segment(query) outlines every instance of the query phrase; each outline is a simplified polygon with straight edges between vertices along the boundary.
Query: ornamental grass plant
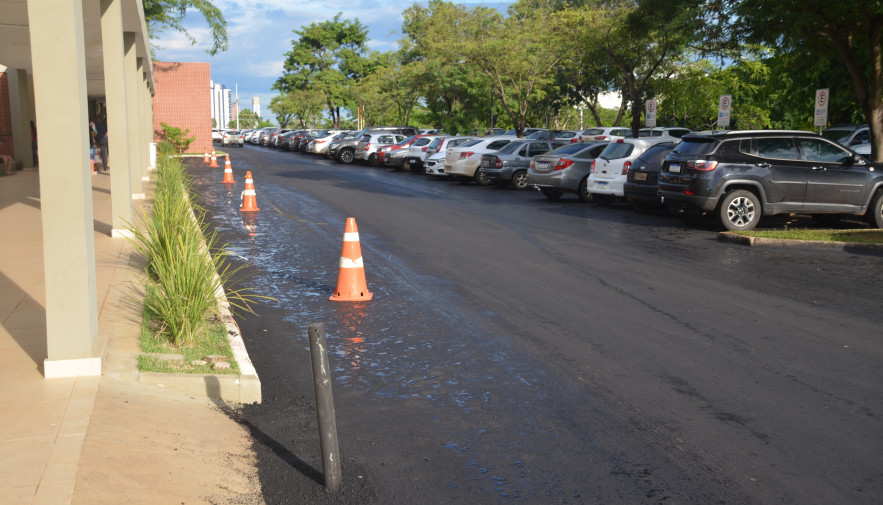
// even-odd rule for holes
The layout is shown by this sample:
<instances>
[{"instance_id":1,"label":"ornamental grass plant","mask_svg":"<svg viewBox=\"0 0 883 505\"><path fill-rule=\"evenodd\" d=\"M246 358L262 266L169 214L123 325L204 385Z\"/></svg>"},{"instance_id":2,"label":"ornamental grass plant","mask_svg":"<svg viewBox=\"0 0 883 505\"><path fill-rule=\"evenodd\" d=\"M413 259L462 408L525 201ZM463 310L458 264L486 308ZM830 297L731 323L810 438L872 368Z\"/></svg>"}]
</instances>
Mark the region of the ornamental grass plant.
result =
<instances>
[{"instance_id":1,"label":"ornamental grass plant","mask_svg":"<svg viewBox=\"0 0 883 505\"><path fill-rule=\"evenodd\" d=\"M173 157L174 147L162 142L158 147L157 172L152 213L144 216L144 230L131 229L133 243L146 259L146 281L149 287L145 301L145 316L150 319L148 323L158 337L164 338L174 347L192 346L197 339L205 338L210 324L219 320L219 301L224 295L224 287L242 267L233 268L223 259L230 255L215 233L210 231L204 223L204 210L198 206L191 195L192 182L178 158ZM249 288L227 290L226 296L231 308L251 312L249 301L256 298Z\"/></svg>"}]
</instances>

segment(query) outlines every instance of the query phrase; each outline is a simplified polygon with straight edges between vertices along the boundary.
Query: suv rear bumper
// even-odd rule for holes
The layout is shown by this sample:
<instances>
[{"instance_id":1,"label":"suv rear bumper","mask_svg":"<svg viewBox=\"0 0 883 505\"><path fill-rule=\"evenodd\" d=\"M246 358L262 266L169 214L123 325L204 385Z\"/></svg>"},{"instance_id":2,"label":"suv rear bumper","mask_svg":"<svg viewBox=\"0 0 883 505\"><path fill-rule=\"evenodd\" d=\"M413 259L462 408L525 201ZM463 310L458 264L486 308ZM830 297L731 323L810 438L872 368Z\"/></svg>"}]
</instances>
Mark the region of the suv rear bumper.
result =
<instances>
[{"instance_id":1,"label":"suv rear bumper","mask_svg":"<svg viewBox=\"0 0 883 505\"><path fill-rule=\"evenodd\" d=\"M679 191L677 192L660 188L660 195L667 206L674 210L684 208L697 209L706 212L713 212L717 206L718 198L705 196L689 195Z\"/></svg>"}]
</instances>

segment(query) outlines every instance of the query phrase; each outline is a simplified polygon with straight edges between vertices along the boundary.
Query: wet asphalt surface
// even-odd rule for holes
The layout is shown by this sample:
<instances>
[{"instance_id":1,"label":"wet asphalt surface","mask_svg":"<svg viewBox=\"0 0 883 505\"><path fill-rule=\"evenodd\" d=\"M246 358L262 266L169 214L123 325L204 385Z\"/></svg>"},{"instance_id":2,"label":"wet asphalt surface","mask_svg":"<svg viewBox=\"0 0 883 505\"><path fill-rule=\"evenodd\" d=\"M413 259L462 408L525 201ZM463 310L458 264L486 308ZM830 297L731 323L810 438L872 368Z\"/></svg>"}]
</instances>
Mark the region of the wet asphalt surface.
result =
<instances>
[{"instance_id":1,"label":"wet asphalt surface","mask_svg":"<svg viewBox=\"0 0 883 505\"><path fill-rule=\"evenodd\" d=\"M243 407L237 417L252 433L267 504L329 503L352 504L518 503L681 504L877 504L883 494L883 346L880 339L883 256L797 249L750 248L718 241L714 224L690 229L665 213L636 214L625 206L599 207L568 195L553 203L537 192L468 185L357 165L342 165L312 156L248 146L231 151L236 185L221 185L222 171L189 162L210 223L237 256L232 263L249 262L247 284L271 299L256 304L254 314L237 318L262 383L264 403ZM344 488L336 494L324 493L306 326L319 321L327 327ZM357 219L368 285L375 298L369 302L332 302L346 217ZM245 170L253 172L260 213L238 212Z\"/></svg>"}]
</instances>

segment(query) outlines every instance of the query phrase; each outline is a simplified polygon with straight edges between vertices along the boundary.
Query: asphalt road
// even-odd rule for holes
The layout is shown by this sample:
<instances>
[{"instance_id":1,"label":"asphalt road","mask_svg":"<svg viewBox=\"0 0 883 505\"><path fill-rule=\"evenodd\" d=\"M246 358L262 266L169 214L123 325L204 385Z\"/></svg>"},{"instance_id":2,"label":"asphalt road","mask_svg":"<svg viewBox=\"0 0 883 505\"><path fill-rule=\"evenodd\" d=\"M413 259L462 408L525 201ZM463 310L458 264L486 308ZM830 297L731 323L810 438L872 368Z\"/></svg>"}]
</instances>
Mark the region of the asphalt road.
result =
<instances>
[{"instance_id":1,"label":"asphalt road","mask_svg":"<svg viewBox=\"0 0 883 505\"><path fill-rule=\"evenodd\" d=\"M222 170L191 164L211 224L239 257L249 261L249 284L268 297L239 322L264 387L264 403L243 408L238 419L252 430L266 503L428 504L443 503L759 504L879 504L883 491L883 348L881 344L883 257L839 252L751 248L717 241L715 227L688 228L664 213L638 214L624 206L598 207L568 195L553 203L536 192L467 185L357 165L345 166L311 156L249 146L231 151L236 185L221 185ZM317 321L327 326L345 488L335 495L323 492L306 327ZM345 218L357 218L371 302L328 302L336 282ZM245 169L253 171L260 213L242 214L238 210Z\"/></svg>"}]
</instances>

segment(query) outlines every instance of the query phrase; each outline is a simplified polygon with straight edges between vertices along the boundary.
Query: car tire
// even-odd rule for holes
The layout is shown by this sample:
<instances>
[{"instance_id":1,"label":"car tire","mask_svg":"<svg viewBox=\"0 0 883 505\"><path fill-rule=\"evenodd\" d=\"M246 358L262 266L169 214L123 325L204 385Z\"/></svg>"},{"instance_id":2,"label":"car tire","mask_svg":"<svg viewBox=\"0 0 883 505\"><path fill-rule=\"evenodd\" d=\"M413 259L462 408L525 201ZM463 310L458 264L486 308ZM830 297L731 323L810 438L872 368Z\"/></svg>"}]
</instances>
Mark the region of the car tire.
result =
<instances>
[{"instance_id":1,"label":"car tire","mask_svg":"<svg viewBox=\"0 0 883 505\"><path fill-rule=\"evenodd\" d=\"M581 180L578 189L578 195L581 201L586 202L590 202L594 201L594 196L588 189L588 176Z\"/></svg>"},{"instance_id":2,"label":"car tire","mask_svg":"<svg viewBox=\"0 0 883 505\"><path fill-rule=\"evenodd\" d=\"M606 194L593 194L593 201L602 206L609 206L613 204L616 199L616 195Z\"/></svg>"},{"instance_id":3,"label":"car tire","mask_svg":"<svg viewBox=\"0 0 883 505\"><path fill-rule=\"evenodd\" d=\"M563 194L561 191L549 188L541 188L541 193L547 198L551 200L558 200Z\"/></svg>"},{"instance_id":4,"label":"car tire","mask_svg":"<svg viewBox=\"0 0 883 505\"><path fill-rule=\"evenodd\" d=\"M524 190L528 187L527 180L527 174L526 170L517 170L513 175L510 180L511 185L517 190Z\"/></svg>"},{"instance_id":5,"label":"car tire","mask_svg":"<svg viewBox=\"0 0 883 505\"><path fill-rule=\"evenodd\" d=\"M349 164L353 163L355 157L354 154L354 150L349 148L344 148L339 151L337 155L337 161L345 164Z\"/></svg>"},{"instance_id":6,"label":"car tire","mask_svg":"<svg viewBox=\"0 0 883 505\"><path fill-rule=\"evenodd\" d=\"M481 169L477 169L474 176L475 182L480 186L489 186L492 182L487 176Z\"/></svg>"},{"instance_id":7,"label":"car tire","mask_svg":"<svg viewBox=\"0 0 883 505\"><path fill-rule=\"evenodd\" d=\"M757 225L760 219L762 212L760 201L756 195L750 191L744 190L735 190L728 193L722 198L719 209L719 217L721 222L726 229L730 231L745 231L754 229Z\"/></svg>"},{"instance_id":8,"label":"car tire","mask_svg":"<svg viewBox=\"0 0 883 505\"><path fill-rule=\"evenodd\" d=\"M378 162L377 157L375 153L371 153L368 158L367 163L370 166L378 166Z\"/></svg>"},{"instance_id":9,"label":"car tire","mask_svg":"<svg viewBox=\"0 0 883 505\"><path fill-rule=\"evenodd\" d=\"M875 195L866 213L866 219L870 226L877 228L883 228L883 190L878 190Z\"/></svg>"}]
</instances>

